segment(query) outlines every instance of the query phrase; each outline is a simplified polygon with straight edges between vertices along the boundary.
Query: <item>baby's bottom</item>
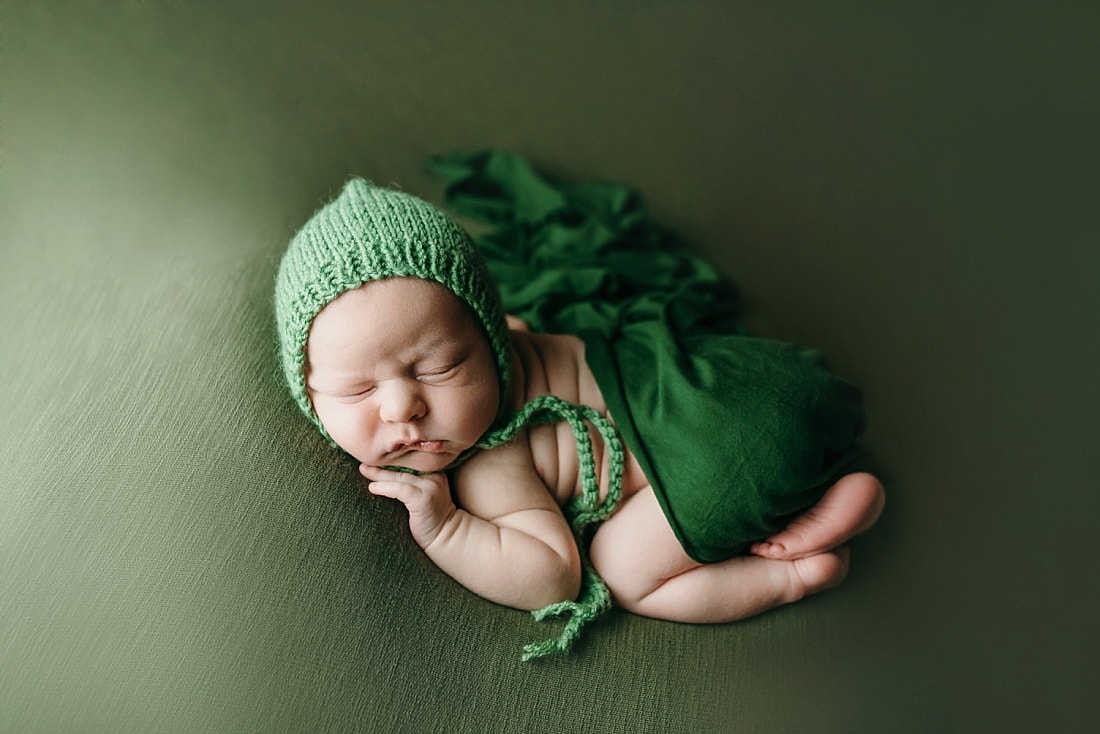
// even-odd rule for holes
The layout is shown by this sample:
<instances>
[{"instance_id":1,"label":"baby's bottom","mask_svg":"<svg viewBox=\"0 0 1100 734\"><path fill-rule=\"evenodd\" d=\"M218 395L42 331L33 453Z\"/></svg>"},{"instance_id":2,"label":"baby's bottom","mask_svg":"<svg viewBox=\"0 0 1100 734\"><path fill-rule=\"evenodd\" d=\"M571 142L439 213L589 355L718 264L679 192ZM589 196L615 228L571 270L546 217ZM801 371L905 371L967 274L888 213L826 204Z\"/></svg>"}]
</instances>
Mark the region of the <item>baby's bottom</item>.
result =
<instances>
[{"instance_id":1,"label":"baby's bottom","mask_svg":"<svg viewBox=\"0 0 1100 734\"><path fill-rule=\"evenodd\" d=\"M685 553L663 514L652 488L648 487L627 498L617 512L598 529L591 546L591 560L619 605L636 614L681 622L716 623L742 619L841 583L848 570L848 553L843 544L872 525L882 510L885 498L881 483L868 473L847 474L826 491L821 500L777 534L751 546L752 555L738 556L718 563L700 564Z\"/></svg>"}]
</instances>

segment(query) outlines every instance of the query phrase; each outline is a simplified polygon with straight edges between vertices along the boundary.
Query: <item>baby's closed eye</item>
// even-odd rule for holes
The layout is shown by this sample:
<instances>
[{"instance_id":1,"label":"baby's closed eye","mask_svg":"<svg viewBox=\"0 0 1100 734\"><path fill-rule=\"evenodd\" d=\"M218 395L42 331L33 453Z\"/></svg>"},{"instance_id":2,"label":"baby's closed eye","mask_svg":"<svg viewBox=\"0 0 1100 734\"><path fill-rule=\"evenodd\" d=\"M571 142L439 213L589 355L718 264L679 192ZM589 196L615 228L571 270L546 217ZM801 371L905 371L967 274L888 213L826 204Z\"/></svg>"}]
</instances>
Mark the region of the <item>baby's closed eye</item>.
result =
<instances>
[{"instance_id":1,"label":"baby's closed eye","mask_svg":"<svg viewBox=\"0 0 1100 734\"><path fill-rule=\"evenodd\" d=\"M359 385L342 390L334 396L342 401L349 402L354 402L370 396L376 391L376 386L372 384L368 385Z\"/></svg>"},{"instance_id":2,"label":"baby's closed eye","mask_svg":"<svg viewBox=\"0 0 1100 734\"><path fill-rule=\"evenodd\" d=\"M450 365L440 366L418 370L416 377L417 380L428 383L442 382L458 374L460 367L459 363Z\"/></svg>"}]
</instances>

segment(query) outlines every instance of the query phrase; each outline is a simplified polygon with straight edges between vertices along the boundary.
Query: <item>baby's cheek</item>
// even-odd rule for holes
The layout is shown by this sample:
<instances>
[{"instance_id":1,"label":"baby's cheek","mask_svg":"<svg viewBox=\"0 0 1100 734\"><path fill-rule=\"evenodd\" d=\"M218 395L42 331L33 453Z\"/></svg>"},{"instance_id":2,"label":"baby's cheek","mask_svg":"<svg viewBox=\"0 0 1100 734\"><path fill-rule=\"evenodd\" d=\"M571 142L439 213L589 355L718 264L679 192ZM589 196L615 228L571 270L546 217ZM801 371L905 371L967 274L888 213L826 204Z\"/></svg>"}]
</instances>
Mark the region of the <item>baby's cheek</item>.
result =
<instances>
[{"instance_id":1,"label":"baby's cheek","mask_svg":"<svg viewBox=\"0 0 1100 734\"><path fill-rule=\"evenodd\" d=\"M346 406L330 405L320 401L315 401L315 410L321 423L336 444L353 456L363 462L362 454L367 441L360 421L357 417L357 413Z\"/></svg>"},{"instance_id":2,"label":"baby's cheek","mask_svg":"<svg viewBox=\"0 0 1100 734\"><path fill-rule=\"evenodd\" d=\"M339 447L361 463L372 465L377 464L378 457L371 449L370 445L360 437L343 435L337 436L330 431L330 435Z\"/></svg>"}]
</instances>

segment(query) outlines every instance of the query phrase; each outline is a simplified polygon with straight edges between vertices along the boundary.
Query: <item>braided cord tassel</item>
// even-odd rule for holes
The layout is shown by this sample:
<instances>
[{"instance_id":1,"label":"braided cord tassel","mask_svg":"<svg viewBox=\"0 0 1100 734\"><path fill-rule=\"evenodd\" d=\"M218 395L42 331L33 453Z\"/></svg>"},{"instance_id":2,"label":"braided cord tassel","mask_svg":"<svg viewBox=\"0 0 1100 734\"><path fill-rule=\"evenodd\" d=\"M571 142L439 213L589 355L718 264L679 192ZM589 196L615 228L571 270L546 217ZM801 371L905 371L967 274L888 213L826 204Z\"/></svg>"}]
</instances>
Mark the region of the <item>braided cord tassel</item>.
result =
<instances>
[{"instance_id":1,"label":"braided cord tassel","mask_svg":"<svg viewBox=\"0 0 1100 734\"><path fill-rule=\"evenodd\" d=\"M531 612L536 620L568 616L564 629L558 637L525 646L522 660L527 661L554 653L568 651L586 624L610 609L612 605L610 592L592 564L588 549L590 528L608 518L617 508L621 498L624 457L624 451L616 430L610 421L588 406L576 405L552 396L542 396L530 402L507 424L480 443L479 448L490 448L510 440L526 425L549 423L565 420L570 426L576 440L582 491L564 510L575 538L582 562L582 586L578 600L559 602ZM609 476L607 493L602 504L599 499L599 485L592 444L586 421L591 422L603 439L609 455Z\"/></svg>"}]
</instances>

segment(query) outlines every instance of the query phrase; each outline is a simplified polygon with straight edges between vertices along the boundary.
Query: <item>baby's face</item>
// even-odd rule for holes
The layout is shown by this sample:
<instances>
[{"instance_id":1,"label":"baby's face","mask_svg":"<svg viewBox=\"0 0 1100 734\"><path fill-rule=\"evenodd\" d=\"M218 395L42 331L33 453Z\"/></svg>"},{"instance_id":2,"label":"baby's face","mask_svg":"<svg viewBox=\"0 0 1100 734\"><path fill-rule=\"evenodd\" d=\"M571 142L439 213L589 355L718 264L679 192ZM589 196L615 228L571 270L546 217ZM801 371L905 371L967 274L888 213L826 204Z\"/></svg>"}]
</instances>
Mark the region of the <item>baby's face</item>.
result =
<instances>
[{"instance_id":1,"label":"baby's face","mask_svg":"<svg viewBox=\"0 0 1100 734\"><path fill-rule=\"evenodd\" d=\"M339 296L319 313L312 324L306 348L306 385L315 411L333 440L358 460L370 466L399 466L427 472L442 470L481 437L495 419L500 397L494 356L474 317L457 297L438 283L411 278L395 278L369 283Z\"/></svg>"}]
</instances>

